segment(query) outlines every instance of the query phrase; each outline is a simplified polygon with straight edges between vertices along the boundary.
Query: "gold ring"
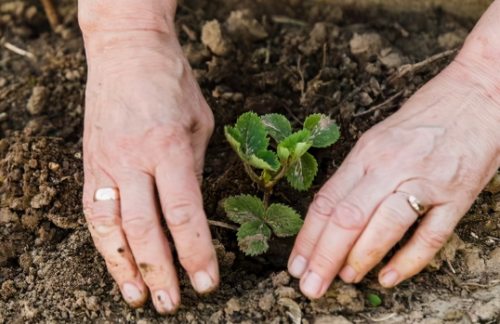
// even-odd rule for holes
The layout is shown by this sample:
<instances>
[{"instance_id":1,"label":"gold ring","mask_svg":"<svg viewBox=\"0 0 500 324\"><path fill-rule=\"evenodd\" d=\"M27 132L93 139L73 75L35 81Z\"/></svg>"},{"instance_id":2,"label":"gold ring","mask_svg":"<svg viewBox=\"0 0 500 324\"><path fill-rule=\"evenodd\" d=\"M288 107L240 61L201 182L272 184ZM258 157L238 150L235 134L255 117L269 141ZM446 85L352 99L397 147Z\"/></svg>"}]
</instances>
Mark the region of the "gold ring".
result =
<instances>
[{"instance_id":1,"label":"gold ring","mask_svg":"<svg viewBox=\"0 0 500 324\"><path fill-rule=\"evenodd\" d=\"M100 201L115 200L119 200L120 198L120 194L118 188L108 187L106 188L101 188L95 191L94 198L93 196L94 202Z\"/></svg>"},{"instance_id":2,"label":"gold ring","mask_svg":"<svg viewBox=\"0 0 500 324\"><path fill-rule=\"evenodd\" d=\"M412 209L420 216L423 216L428 211L430 207L428 206L423 205L415 196L409 195L407 200Z\"/></svg>"}]
</instances>

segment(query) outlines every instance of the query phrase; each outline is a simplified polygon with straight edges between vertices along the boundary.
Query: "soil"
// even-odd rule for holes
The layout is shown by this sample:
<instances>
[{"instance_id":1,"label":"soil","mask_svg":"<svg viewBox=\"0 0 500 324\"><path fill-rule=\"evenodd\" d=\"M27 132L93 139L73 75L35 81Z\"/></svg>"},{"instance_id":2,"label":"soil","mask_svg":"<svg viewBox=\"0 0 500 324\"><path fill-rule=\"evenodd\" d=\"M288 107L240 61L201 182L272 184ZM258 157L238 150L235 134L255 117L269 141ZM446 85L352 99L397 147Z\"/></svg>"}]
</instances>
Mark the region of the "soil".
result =
<instances>
[{"instance_id":1,"label":"soil","mask_svg":"<svg viewBox=\"0 0 500 324\"><path fill-rule=\"evenodd\" d=\"M212 226L214 242L221 264L221 285L219 290L207 296L196 295L183 271L179 269L183 303L175 316L159 316L149 302L144 308L131 309L122 299L102 259L94 248L82 212L81 200L83 179L81 146L86 74L85 55L76 17L76 3L66 2L58 7L64 25L53 32L38 2L14 1L0 3L0 45L0 70L0 323L305 323L499 323L500 313L500 250L497 246L500 239L500 187L498 175L480 196L459 225L453 238L424 272L390 290L383 289L376 280L377 267L360 284L352 285L336 280L322 299L311 301L299 293L298 282L284 271L293 240L271 240L269 253L260 257L246 257L238 251L234 231ZM293 206L304 216L316 190L332 175L363 132L393 113L418 89L447 65L455 54L449 54L401 76L402 65L416 63L460 46L474 22L456 18L440 11L394 15L375 8L365 11L295 0L282 1L190 0L179 5L176 23L177 32L203 92L215 115L216 129L208 150L203 187L205 209L209 219L229 223L220 206L220 201L232 194L258 194L224 137L223 126L234 122L242 112L252 110L260 114L275 112L285 114L296 129L308 114L319 112L331 115L342 128L341 140L329 149L314 150L320 169L312 188L307 193L299 193L284 183L279 185L272 199ZM373 308L366 297L375 293L383 302ZM27 56L13 52L11 45L29 52Z\"/></svg>"}]
</instances>

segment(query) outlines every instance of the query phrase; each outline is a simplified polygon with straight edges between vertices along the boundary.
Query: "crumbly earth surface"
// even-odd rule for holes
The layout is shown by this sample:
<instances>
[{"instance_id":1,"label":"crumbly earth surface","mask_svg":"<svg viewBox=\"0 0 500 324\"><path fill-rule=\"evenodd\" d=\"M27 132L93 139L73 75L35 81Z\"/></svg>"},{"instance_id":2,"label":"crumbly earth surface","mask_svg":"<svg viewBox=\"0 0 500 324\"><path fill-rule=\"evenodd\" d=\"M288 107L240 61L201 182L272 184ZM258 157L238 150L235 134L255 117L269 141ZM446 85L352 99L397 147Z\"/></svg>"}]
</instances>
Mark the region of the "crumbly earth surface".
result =
<instances>
[{"instance_id":1,"label":"crumbly earth surface","mask_svg":"<svg viewBox=\"0 0 500 324\"><path fill-rule=\"evenodd\" d=\"M456 234L425 271L391 290L383 289L376 281L376 268L361 284L353 285L335 281L324 298L311 301L300 294L297 281L283 271L294 240L272 239L269 253L260 257L246 257L238 251L234 232L220 227L211 227L221 266L221 285L219 290L203 297L194 292L185 273L180 269L183 303L177 315L164 317L157 314L150 303L139 309L132 309L123 301L87 231L81 205L83 177L81 146L86 70L84 49L76 18L76 2L63 2L58 8L63 24L56 32L52 31L39 2L3 0L0 4L0 216L0 323L275 323L498 323L500 314L500 213L500 186L498 174L476 201L457 229ZM320 169L312 188L306 193L297 192L284 183L279 185L272 200L290 205L304 215L316 191L335 171L362 133L394 112L420 87L448 64L455 53L444 53L459 47L475 22L458 19L438 10L421 14L392 15L375 9L365 12L296 0L279 1L187 0L179 5L176 24L178 34L204 94L215 114L216 128L207 155L203 188L205 207L209 219L228 222L220 206L220 201L232 194L259 194L246 175L223 135L223 126L234 122L241 113L251 110L261 114L272 112L285 114L297 129L306 115L317 112L331 115L343 129L340 141L328 149L314 150ZM440 53L449 54L401 74L404 65L421 62ZM372 293L383 302L374 308L368 299ZM28 56L13 52L16 48L28 51Z\"/></svg>"}]
</instances>

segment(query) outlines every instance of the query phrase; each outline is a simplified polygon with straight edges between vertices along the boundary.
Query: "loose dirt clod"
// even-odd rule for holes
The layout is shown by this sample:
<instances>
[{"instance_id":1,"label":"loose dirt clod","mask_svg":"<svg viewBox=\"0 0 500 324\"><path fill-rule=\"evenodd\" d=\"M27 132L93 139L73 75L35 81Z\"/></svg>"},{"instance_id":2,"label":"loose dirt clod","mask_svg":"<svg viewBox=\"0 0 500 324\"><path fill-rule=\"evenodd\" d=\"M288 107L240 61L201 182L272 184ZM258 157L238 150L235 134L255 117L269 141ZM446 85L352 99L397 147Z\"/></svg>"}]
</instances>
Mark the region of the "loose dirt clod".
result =
<instances>
[{"instance_id":1,"label":"loose dirt clod","mask_svg":"<svg viewBox=\"0 0 500 324\"><path fill-rule=\"evenodd\" d=\"M217 20L213 20L208 22L203 26L201 39L204 45L205 45L215 54L220 56L224 56L228 55L231 49L231 45L222 34L222 29L220 24Z\"/></svg>"},{"instance_id":2,"label":"loose dirt clod","mask_svg":"<svg viewBox=\"0 0 500 324\"><path fill-rule=\"evenodd\" d=\"M26 107L30 114L35 115L42 113L42 112L47 104L50 93L49 91L46 87L40 86L35 86L33 89L31 97L30 97Z\"/></svg>"},{"instance_id":3,"label":"loose dirt clod","mask_svg":"<svg viewBox=\"0 0 500 324\"><path fill-rule=\"evenodd\" d=\"M226 23L228 32L234 39L246 42L250 42L264 39L268 37L268 34L264 28L256 19L251 16L251 12L248 10L238 10L230 13Z\"/></svg>"}]
</instances>

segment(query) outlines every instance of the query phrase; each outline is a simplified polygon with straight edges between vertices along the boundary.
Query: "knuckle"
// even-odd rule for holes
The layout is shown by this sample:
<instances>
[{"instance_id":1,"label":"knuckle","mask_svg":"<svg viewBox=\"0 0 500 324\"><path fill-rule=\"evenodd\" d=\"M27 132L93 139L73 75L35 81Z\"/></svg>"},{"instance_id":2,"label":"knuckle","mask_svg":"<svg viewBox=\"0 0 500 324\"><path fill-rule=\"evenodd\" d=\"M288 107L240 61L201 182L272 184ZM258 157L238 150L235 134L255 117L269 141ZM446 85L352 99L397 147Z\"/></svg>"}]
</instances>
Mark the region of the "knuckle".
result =
<instances>
[{"instance_id":1,"label":"knuckle","mask_svg":"<svg viewBox=\"0 0 500 324\"><path fill-rule=\"evenodd\" d=\"M349 201L345 200L336 205L335 211L330 219L332 223L338 227L342 228L346 230L362 230L365 226L367 221L367 217L361 209L355 204Z\"/></svg>"},{"instance_id":2,"label":"knuckle","mask_svg":"<svg viewBox=\"0 0 500 324\"><path fill-rule=\"evenodd\" d=\"M370 147L373 143L374 142L376 137L377 137L377 132L376 127L373 127L365 132L360 138L356 144L356 146L358 146L362 148L366 147Z\"/></svg>"},{"instance_id":3,"label":"knuckle","mask_svg":"<svg viewBox=\"0 0 500 324\"><path fill-rule=\"evenodd\" d=\"M329 217L332 215L334 207L334 202L330 196L323 193L318 193L315 197L310 207L313 215L321 216L325 217Z\"/></svg>"},{"instance_id":4,"label":"knuckle","mask_svg":"<svg viewBox=\"0 0 500 324\"><path fill-rule=\"evenodd\" d=\"M401 228L405 229L411 225L416 219L416 214L413 218L406 215L399 210L395 206L388 204L383 204L380 208L377 214L378 224L383 227L386 228L390 227L392 230L396 228L401 229Z\"/></svg>"},{"instance_id":5,"label":"knuckle","mask_svg":"<svg viewBox=\"0 0 500 324\"><path fill-rule=\"evenodd\" d=\"M315 255L312 261L318 269L322 269L322 271L329 272L329 270L333 268L337 264L337 260L334 259L334 254L332 250L327 247L319 246L318 246L315 251Z\"/></svg>"},{"instance_id":6,"label":"knuckle","mask_svg":"<svg viewBox=\"0 0 500 324\"><path fill-rule=\"evenodd\" d=\"M418 243L425 248L429 249L436 250L440 249L447 241L449 234L446 232L441 231L437 231L430 229L423 229L416 232L417 240Z\"/></svg>"},{"instance_id":7,"label":"knuckle","mask_svg":"<svg viewBox=\"0 0 500 324\"><path fill-rule=\"evenodd\" d=\"M167 205L166 221L168 226L171 231L175 231L181 228L189 225L193 216L196 212L196 208L191 201L184 198L181 198L174 201Z\"/></svg>"},{"instance_id":8,"label":"knuckle","mask_svg":"<svg viewBox=\"0 0 500 324\"><path fill-rule=\"evenodd\" d=\"M202 250L194 248L190 249L190 253L186 254L179 255L179 260L183 268L189 271L196 269L202 268L209 264L210 260L216 260L216 255L214 250L210 251Z\"/></svg>"},{"instance_id":9,"label":"knuckle","mask_svg":"<svg viewBox=\"0 0 500 324\"><path fill-rule=\"evenodd\" d=\"M138 216L124 218L122 224L123 230L126 235L127 239L135 241L147 241L151 233L156 229L158 225L154 218L150 217L142 216L138 215Z\"/></svg>"},{"instance_id":10,"label":"knuckle","mask_svg":"<svg viewBox=\"0 0 500 324\"><path fill-rule=\"evenodd\" d=\"M96 209L91 210L90 208L85 209L85 214L87 218L89 228L90 228L93 233L99 236L105 236L111 233L116 230L120 227L120 218L112 212L104 210L100 211Z\"/></svg>"},{"instance_id":11,"label":"knuckle","mask_svg":"<svg viewBox=\"0 0 500 324\"><path fill-rule=\"evenodd\" d=\"M297 239L296 247L297 249L297 253L300 255L309 255L314 249L317 243L317 237L313 237L311 233L304 233L303 235L301 231Z\"/></svg>"}]
</instances>

